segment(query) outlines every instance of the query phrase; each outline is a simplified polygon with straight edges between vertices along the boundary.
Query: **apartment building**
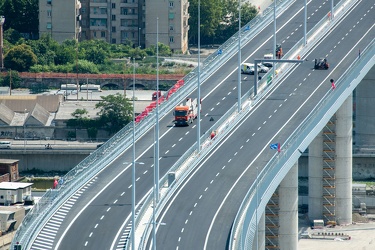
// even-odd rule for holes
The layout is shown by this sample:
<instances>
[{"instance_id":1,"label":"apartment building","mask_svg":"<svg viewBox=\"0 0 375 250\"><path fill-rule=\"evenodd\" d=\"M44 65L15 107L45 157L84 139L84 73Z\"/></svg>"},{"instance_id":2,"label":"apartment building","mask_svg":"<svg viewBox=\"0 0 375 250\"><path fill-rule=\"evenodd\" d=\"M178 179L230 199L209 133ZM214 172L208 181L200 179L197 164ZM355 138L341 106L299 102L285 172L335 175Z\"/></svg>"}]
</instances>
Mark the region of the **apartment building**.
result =
<instances>
[{"instance_id":1,"label":"apartment building","mask_svg":"<svg viewBox=\"0 0 375 250\"><path fill-rule=\"evenodd\" d=\"M188 48L188 34L189 26L188 24L189 14L188 10L189 6L188 0L146 0L145 5L145 43L146 47L156 43L157 37L158 35L158 41L169 46L174 51L180 51L184 54Z\"/></svg>"},{"instance_id":2,"label":"apartment building","mask_svg":"<svg viewBox=\"0 0 375 250\"><path fill-rule=\"evenodd\" d=\"M50 34L52 38L59 42L69 39L78 39L81 32L80 22L81 18L80 14L81 4L79 0L39 0L39 38L44 34Z\"/></svg>"},{"instance_id":3,"label":"apartment building","mask_svg":"<svg viewBox=\"0 0 375 250\"><path fill-rule=\"evenodd\" d=\"M79 0L39 0L39 5L40 11L39 18L40 26L40 36L44 33L50 33L54 39L61 42L67 39L76 38L80 40L97 39L101 39L109 43L116 44L120 44L129 41L142 48L148 47L151 45L156 45L157 35L158 32L158 41L169 46L172 50L177 51L186 52L188 48L188 21L189 15L188 10L189 4L188 0Z\"/></svg>"}]
</instances>

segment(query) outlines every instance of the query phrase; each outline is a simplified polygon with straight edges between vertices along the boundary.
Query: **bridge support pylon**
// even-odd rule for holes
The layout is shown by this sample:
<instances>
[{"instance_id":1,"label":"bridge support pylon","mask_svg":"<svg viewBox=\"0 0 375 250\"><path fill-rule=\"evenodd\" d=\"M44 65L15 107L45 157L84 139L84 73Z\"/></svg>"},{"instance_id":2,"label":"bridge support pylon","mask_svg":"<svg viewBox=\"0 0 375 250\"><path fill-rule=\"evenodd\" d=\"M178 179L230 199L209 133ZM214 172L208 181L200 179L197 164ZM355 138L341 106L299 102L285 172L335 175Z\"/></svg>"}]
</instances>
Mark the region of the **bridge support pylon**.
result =
<instances>
[{"instance_id":1,"label":"bridge support pylon","mask_svg":"<svg viewBox=\"0 0 375 250\"><path fill-rule=\"evenodd\" d=\"M334 221L339 224L352 224L352 113L353 107L352 96L351 94L326 125L322 131L313 141L309 147L309 159L308 163L309 179L309 206L308 213L310 221L318 219L323 219L326 221Z\"/></svg>"}]
</instances>

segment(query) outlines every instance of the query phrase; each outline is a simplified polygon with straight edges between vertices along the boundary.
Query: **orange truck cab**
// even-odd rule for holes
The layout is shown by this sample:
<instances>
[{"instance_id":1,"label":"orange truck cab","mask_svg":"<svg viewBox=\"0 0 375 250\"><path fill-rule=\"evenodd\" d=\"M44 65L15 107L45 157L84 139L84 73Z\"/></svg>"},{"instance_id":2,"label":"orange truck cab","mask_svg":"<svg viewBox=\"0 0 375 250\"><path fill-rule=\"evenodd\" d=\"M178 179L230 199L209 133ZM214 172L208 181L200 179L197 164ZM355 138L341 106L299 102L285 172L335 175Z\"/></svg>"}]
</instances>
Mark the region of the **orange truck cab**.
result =
<instances>
[{"instance_id":1,"label":"orange truck cab","mask_svg":"<svg viewBox=\"0 0 375 250\"><path fill-rule=\"evenodd\" d=\"M186 103L175 107L174 112L174 120L175 126L188 126L191 122L192 124L193 120L197 118L197 110L198 108L197 99L187 98Z\"/></svg>"}]
</instances>

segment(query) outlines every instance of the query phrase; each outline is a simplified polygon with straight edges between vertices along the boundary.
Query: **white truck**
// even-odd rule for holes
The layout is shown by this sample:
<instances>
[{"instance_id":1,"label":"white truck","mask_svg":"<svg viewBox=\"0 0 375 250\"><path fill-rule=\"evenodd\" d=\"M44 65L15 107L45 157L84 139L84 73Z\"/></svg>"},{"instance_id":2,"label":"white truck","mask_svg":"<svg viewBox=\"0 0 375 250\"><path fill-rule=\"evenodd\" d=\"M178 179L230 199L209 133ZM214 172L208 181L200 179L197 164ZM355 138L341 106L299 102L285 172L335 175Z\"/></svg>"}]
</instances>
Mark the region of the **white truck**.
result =
<instances>
[{"instance_id":1,"label":"white truck","mask_svg":"<svg viewBox=\"0 0 375 250\"><path fill-rule=\"evenodd\" d=\"M175 126L188 126L190 122L192 124L193 120L197 118L198 110L198 104L197 99L187 98L185 104L181 104L175 107L174 111L175 121L174 119Z\"/></svg>"}]
</instances>

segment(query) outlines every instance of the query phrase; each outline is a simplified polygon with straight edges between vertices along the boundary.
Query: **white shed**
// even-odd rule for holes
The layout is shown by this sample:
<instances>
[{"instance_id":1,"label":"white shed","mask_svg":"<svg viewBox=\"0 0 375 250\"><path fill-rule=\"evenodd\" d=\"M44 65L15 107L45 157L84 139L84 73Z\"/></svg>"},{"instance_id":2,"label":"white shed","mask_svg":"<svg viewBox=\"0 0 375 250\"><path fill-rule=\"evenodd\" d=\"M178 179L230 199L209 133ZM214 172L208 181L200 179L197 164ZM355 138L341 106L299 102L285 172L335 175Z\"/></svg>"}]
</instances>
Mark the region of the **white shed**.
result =
<instances>
[{"instance_id":1,"label":"white shed","mask_svg":"<svg viewBox=\"0 0 375 250\"><path fill-rule=\"evenodd\" d=\"M31 195L31 187L34 183L30 183L10 182L1 182L0 185L0 203L5 204L23 203L23 198L28 195Z\"/></svg>"}]
</instances>

